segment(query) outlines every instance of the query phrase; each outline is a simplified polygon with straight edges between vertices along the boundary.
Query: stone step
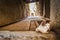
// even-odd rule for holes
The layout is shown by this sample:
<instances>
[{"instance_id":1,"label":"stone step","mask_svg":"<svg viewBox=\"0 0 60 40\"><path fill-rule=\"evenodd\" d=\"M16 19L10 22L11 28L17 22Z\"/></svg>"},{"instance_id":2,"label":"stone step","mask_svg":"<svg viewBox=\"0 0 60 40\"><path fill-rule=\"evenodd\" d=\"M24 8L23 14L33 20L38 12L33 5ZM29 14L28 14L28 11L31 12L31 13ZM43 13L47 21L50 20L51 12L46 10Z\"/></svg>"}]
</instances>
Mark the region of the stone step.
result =
<instances>
[{"instance_id":1,"label":"stone step","mask_svg":"<svg viewBox=\"0 0 60 40\"><path fill-rule=\"evenodd\" d=\"M0 31L0 40L55 40L55 36L53 32L45 34L34 32L36 31Z\"/></svg>"}]
</instances>

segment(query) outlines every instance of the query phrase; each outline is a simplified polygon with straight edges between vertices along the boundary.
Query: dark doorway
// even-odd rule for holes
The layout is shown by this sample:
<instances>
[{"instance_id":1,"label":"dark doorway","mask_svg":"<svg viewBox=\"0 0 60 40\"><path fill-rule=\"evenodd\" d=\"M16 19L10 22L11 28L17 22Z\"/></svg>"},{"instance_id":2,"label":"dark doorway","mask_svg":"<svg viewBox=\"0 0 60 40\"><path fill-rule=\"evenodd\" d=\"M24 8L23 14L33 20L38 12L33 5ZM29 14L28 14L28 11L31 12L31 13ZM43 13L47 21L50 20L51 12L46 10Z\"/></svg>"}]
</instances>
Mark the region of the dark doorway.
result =
<instances>
[{"instance_id":1,"label":"dark doorway","mask_svg":"<svg viewBox=\"0 0 60 40\"><path fill-rule=\"evenodd\" d=\"M44 17L49 18L50 18L50 0L43 0L43 9L44 13L43 11Z\"/></svg>"}]
</instances>

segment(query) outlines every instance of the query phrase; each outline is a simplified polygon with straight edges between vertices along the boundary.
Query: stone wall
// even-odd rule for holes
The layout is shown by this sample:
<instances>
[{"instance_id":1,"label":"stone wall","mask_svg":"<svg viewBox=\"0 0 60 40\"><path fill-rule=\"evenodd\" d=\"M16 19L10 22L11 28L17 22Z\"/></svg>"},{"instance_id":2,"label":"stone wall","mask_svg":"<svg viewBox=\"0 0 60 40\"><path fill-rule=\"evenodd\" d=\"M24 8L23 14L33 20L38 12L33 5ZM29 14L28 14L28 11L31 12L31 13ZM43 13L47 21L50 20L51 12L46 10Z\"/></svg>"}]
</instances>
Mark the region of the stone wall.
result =
<instances>
[{"instance_id":1,"label":"stone wall","mask_svg":"<svg viewBox=\"0 0 60 40\"><path fill-rule=\"evenodd\" d=\"M53 22L52 24L53 28L53 29L58 36L59 37L60 37L60 0L51 0L50 3L51 3L50 8L51 6L50 11L50 17ZM60 39L60 38L57 38L59 39Z\"/></svg>"},{"instance_id":2,"label":"stone wall","mask_svg":"<svg viewBox=\"0 0 60 40\"><path fill-rule=\"evenodd\" d=\"M11 31L13 32L9 31L0 31L0 40L55 40L55 34L53 32L45 34L38 33L34 31L13 31L15 32Z\"/></svg>"},{"instance_id":3,"label":"stone wall","mask_svg":"<svg viewBox=\"0 0 60 40\"><path fill-rule=\"evenodd\" d=\"M60 0L52 0L51 3L50 8L51 6L50 11L50 19L55 22L53 23L55 24L54 27L60 27L60 18L59 20L60 16Z\"/></svg>"},{"instance_id":4,"label":"stone wall","mask_svg":"<svg viewBox=\"0 0 60 40\"><path fill-rule=\"evenodd\" d=\"M25 17L21 14L24 13L20 10L23 10L21 4L22 3L18 0L0 0L0 26L14 22L20 20L20 18Z\"/></svg>"}]
</instances>

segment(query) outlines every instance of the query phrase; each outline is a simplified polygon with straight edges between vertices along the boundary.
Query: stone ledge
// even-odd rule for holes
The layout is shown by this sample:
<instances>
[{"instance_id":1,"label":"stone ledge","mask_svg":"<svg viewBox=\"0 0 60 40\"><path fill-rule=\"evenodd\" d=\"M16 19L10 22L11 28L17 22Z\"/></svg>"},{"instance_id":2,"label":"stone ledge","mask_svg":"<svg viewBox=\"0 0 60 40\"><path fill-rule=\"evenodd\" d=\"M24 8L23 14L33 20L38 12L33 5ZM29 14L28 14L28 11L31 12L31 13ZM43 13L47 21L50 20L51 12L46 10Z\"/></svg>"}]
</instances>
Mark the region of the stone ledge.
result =
<instances>
[{"instance_id":1,"label":"stone ledge","mask_svg":"<svg viewBox=\"0 0 60 40\"><path fill-rule=\"evenodd\" d=\"M0 31L0 40L55 40L55 36L54 33L51 32L51 33L44 34L35 32L36 31L16 31L12 32L8 31L4 32L5 31Z\"/></svg>"}]
</instances>

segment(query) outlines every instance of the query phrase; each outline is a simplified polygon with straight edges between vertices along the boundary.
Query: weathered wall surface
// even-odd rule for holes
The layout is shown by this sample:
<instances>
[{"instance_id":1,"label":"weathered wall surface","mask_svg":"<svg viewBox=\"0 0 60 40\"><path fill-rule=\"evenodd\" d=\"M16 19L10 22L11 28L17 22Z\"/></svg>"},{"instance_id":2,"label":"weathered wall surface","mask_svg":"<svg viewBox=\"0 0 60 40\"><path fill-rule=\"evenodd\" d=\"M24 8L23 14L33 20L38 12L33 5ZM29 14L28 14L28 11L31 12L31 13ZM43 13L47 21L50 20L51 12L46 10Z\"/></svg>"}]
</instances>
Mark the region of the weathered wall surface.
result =
<instances>
[{"instance_id":1,"label":"weathered wall surface","mask_svg":"<svg viewBox=\"0 0 60 40\"><path fill-rule=\"evenodd\" d=\"M52 0L51 3L50 8L51 6L50 13L50 17L53 22L54 20L55 25L53 26L58 27L60 27L60 0Z\"/></svg>"},{"instance_id":2,"label":"weathered wall surface","mask_svg":"<svg viewBox=\"0 0 60 40\"><path fill-rule=\"evenodd\" d=\"M57 34L58 32L58 37L60 33L60 0L51 0L50 3L51 3L50 8L51 6L50 11L50 17L53 22L52 24L54 28L54 30ZM59 37L59 39L60 39L60 38Z\"/></svg>"},{"instance_id":3,"label":"weathered wall surface","mask_svg":"<svg viewBox=\"0 0 60 40\"><path fill-rule=\"evenodd\" d=\"M6 24L16 21L18 18L19 20L19 15L20 15L17 2L16 0L15 1L13 0L0 0L0 26Z\"/></svg>"}]
</instances>

